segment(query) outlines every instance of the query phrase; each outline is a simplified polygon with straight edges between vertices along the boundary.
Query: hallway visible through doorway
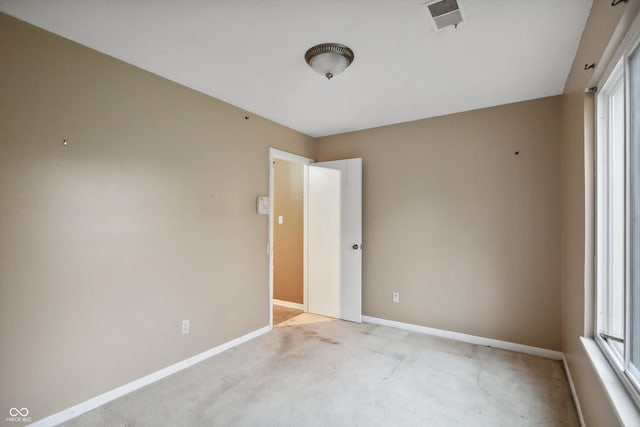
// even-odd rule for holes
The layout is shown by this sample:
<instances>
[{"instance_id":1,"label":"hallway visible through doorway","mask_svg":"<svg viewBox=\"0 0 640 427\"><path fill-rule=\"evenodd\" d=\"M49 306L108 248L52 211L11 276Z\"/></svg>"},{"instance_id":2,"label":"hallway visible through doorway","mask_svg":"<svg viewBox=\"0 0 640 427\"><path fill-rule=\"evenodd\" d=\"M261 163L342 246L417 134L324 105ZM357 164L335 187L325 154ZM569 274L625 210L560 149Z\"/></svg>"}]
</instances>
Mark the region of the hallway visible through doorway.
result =
<instances>
[{"instance_id":1,"label":"hallway visible through doorway","mask_svg":"<svg viewBox=\"0 0 640 427\"><path fill-rule=\"evenodd\" d=\"M294 311L282 311L286 308L304 311L304 239L305 207L305 186L304 182L305 168L304 164L278 158L272 160L273 172L273 213L272 217L273 237L273 303L279 307L280 316ZM273 325L279 323L275 309L273 315Z\"/></svg>"},{"instance_id":2,"label":"hallway visible through doorway","mask_svg":"<svg viewBox=\"0 0 640 427\"><path fill-rule=\"evenodd\" d=\"M273 326L275 327L279 326L283 323L305 312L300 309L293 308L282 306L277 304L273 304Z\"/></svg>"}]
</instances>

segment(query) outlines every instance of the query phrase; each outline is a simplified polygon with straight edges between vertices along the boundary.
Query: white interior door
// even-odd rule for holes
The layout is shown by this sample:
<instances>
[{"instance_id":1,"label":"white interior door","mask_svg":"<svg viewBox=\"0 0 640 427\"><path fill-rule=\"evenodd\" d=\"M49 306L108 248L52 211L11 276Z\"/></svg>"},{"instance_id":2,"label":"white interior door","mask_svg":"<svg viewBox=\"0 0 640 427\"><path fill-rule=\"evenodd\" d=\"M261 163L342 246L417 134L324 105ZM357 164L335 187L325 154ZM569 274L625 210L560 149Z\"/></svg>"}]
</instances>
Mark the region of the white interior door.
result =
<instances>
[{"instance_id":1,"label":"white interior door","mask_svg":"<svg viewBox=\"0 0 640 427\"><path fill-rule=\"evenodd\" d=\"M315 163L309 166L308 211L308 312L361 323L362 251L362 158Z\"/></svg>"}]
</instances>

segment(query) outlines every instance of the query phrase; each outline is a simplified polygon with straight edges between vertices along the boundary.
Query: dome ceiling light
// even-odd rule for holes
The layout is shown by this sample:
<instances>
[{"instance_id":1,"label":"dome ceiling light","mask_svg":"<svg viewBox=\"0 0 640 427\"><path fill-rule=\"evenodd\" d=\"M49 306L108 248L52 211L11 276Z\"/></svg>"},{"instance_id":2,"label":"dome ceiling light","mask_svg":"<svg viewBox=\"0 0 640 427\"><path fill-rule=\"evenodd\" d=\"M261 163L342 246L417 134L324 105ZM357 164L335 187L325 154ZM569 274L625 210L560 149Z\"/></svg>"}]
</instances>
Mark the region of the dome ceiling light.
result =
<instances>
[{"instance_id":1,"label":"dome ceiling light","mask_svg":"<svg viewBox=\"0 0 640 427\"><path fill-rule=\"evenodd\" d=\"M330 79L343 71L353 62L354 54L350 48L341 44L335 43L324 43L311 47L305 54L305 60L312 69Z\"/></svg>"}]
</instances>

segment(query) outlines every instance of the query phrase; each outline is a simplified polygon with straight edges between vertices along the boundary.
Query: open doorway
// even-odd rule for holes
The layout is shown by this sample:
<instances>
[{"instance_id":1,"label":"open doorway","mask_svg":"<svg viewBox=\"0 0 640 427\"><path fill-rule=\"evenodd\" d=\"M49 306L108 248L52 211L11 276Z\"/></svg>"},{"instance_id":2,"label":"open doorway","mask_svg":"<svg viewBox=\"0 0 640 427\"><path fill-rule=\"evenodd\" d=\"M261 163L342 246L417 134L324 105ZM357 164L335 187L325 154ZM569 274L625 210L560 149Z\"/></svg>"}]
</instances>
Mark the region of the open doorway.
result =
<instances>
[{"instance_id":1,"label":"open doorway","mask_svg":"<svg viewBox=\"0 0 640 427\"><path fill-rule=\"evenodd\" d=\"M270 195L271 199L270 230L270 287L271 291L270 306L270 323L271 327L285 322L298 315L307 311L306 292L306 247L307 171L306 167L313 160L275 149L270 149Z\"/></svg>"},{"instance_id":2,"label":"open doorway","mask_svg":"<svg viewBox=\"0 0 640 427\"><path fill-rule=\"evenodd\" d=\"M300 316L312 314L330 318L361 322L362 264L362 158L336 160L311 164L313 160L271 148L269 153L270 195L272 206L269 216L269 323L272 328L274 324L274 302L285 308L303 310ZM300 278L300 264L302 264L302 278Z\"/></svg>"}]
</instances>

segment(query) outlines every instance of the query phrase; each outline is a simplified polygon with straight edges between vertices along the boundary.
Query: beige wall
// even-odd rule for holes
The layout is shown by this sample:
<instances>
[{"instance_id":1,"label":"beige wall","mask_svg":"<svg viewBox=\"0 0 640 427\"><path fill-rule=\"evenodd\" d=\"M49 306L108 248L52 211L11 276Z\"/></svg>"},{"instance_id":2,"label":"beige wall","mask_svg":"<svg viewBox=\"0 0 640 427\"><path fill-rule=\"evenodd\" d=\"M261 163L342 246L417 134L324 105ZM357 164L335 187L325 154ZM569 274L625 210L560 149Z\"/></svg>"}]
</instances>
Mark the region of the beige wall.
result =
<instances>
[{"instance_id":1,"label":"beige wall","mask_svg":"<svg viewBox=\"0 0 640 427\"><path fill-rule=\"evenodd\" d=\"M0 409L27 406L34 421L268 324L268 260L266 252L268 218L256 213L256 196L268 193L268 148L272 146L312 158L314 140L251 114L248 120L244 111L0 14ZM191 319L191 333L182 337L179 322Z\"/></svg>"},{"instance_id":2,"label":"beige wall","mask_svg":"<svg viewBox=\"0 0 640 427\"><path fill-rule=\"evenodd\" d=\"M304 211L304 165L279 159L275 159L274 164L274 203L273 207L274 231L274 298L281 300L303 304L303 275ZM278 224L278 216L283 216L283 224Z\"/></svg>"},{"instance_id":3,"label":"beige wall","mask_svg":"<svg viewBox=\"0 0 640 427\"><path fill-rule=\"evenodd\" d=\"M560 350L559 223L559 160L560 98L554 97L328 137L319 140L316 150L316 160L363 157L363 228L363 310L366 315L552 349ZM400 292L400 304L391 303L394 290Z\"/></svg>"},{"instance_id":4,"label":"beige wall","mask_svg":"<svg viewBox=\"0 0 640 427\"><path fill-rule=\"evenodd\" d=\"M593 0L592 6L575 55L570 72L565 83L564 93L584 93L584 89L595 85L602 74L603 67L599 66L589 70L584 70L585 64L593 64L600 65L607 58L601 58L607 47L612 37L620 37L618 25L622 17L626 15L626 11L630 8L628 4L621 4L615 7L611 7L611 1L605 0ZM634 4L639 0L631 0Z\"/></svg>"}]
</instances>

